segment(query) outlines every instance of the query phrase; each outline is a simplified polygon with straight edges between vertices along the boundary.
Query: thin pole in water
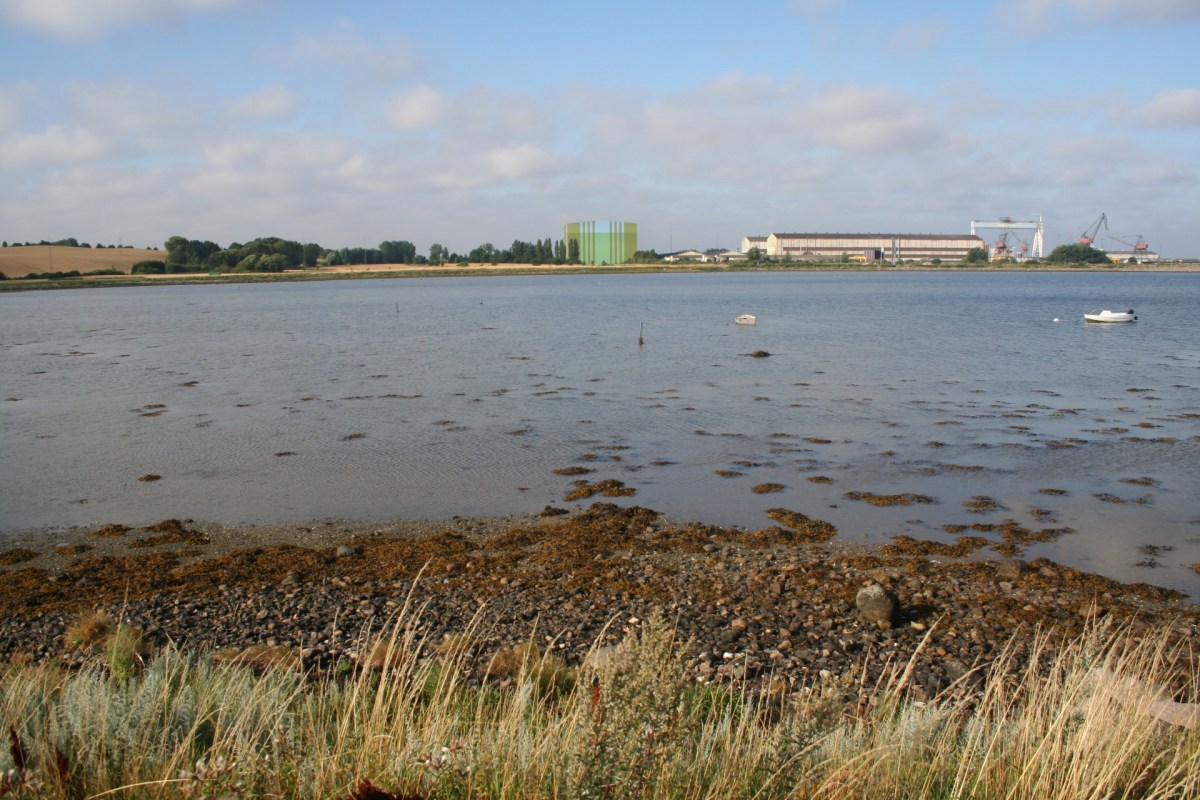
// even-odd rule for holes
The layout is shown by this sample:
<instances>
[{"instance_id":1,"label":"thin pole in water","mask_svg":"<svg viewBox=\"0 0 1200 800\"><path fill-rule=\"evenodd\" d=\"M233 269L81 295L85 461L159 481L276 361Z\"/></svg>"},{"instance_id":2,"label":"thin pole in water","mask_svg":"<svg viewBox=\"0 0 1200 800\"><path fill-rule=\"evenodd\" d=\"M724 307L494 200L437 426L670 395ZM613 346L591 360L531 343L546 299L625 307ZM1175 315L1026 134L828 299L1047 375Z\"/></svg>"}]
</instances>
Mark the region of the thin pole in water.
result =
<instances>
[{"instance_id":1,"label":"thin pole in water","mask_svg":"<svg viewBox=\"0 0 1200 800\"><path fill-rule=\"evenodd\" d=\"M639 347L644 345L644 321L640 328L638 341Z\"/></svg>"}]
</instances>

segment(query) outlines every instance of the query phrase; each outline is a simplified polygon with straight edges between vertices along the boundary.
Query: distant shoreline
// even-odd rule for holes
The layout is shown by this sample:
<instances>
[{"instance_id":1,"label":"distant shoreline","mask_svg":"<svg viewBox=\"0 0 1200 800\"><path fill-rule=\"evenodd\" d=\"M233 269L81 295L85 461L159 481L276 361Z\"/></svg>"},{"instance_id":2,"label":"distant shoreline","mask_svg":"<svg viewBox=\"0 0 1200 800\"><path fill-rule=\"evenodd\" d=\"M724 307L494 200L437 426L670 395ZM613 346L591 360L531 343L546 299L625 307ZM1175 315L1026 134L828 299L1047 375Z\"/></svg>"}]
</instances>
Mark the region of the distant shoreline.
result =
<instances>
[{"instance_id":1,"label":"distant shoreline","mask_svg":"<svg viewBox=\"0 0 1200 800\"><path fill-rule=\"evenodd\" d=\"M921 264L886 266L873 266L862 264L784 264L776 263L757 265L677 264L633 264L609 266L570 265L498 264L473 263L466 266L436 266L409 264L343 266L290 270L280 273L226 273L218 275L199 273L164 275L101 275L45 280L8 279L0 282L0 292L128 286L295 282L368 279L409 278L474 277L497 275L565 275L598 274L802 272L929 272L933 273L1068 272L1200 273L1200 262L1189 263L1103 266L1085 265L1070 266L1043 264L1031 265L974 266Z\"/></svg>"}]
</instances>

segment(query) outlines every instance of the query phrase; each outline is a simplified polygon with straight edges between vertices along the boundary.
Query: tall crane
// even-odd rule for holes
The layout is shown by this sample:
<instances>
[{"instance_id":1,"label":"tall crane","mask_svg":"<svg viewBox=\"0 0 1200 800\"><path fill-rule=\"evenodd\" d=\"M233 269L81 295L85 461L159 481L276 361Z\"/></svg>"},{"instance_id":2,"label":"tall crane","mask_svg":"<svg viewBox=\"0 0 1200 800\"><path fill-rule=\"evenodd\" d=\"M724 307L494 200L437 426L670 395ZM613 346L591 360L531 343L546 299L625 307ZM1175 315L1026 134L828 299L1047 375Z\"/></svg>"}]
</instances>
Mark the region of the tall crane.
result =
<instances>
[{"instance_id":1,"label":"tall crane","mask_svg":"<svg viewBox=\"0 0 1200 800\"><path fill-rule=\"evenodd\" d=\"M1010 235L1011 231L1004 231L993 245L993 258L1004 258L1009 250L1008 239Z\"/></svg>"},{"instance_id":2,"label":"tall crane","mask_svg":"<svg viewBox=\"0 0 1200 800\"><path fill-rule=\"evenodd\" d=\"M1136 235L1136 240L1133 242L1127 241L1126 239L1114 236L1111 237L1112 239L1128 246L1137 251L1146 251L1149 249L1149 245L1145 241L1142 235Z\"/></svg>"},{"instance_id":3,"label":"tall crane","mask_svg":"<svg viewBox=\"0 0 1200 800\"><path fill-rule=\"evenodd\" d=\"M1099 231L1102 224L1107 231L1107 218L1105 213L1102 213L1081 235L1078 241L1083 245L1091 245Z\"/></svg>"}]
</instances>

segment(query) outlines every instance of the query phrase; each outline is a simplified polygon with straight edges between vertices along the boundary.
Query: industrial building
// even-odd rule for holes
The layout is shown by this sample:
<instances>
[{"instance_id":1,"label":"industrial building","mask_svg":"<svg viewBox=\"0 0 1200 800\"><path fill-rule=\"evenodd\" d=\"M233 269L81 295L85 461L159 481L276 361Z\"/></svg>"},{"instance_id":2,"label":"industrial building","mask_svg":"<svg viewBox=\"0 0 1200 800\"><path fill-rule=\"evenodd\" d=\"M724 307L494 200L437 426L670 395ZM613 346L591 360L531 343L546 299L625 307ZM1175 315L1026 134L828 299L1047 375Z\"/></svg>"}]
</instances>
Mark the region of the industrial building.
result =
<instances>
[{"instance_id":1,"label":"industrial building","mask_svg":"<svg viewBox=\"0 0 1200 800\"><path fill-rule=\"evenodd\" d=\"M747 252L756 246L766 257L778 259L824 261L840 260L844 257L854 261L929 261L935 259L946 261L962 261L971 249L988 247L983 239L975 235L952 234L844 233L773 233L765 237L745 237L742 242L742 251Z\"/></svg>"},{"instance_id":2,"label":"industrial building","mask_svg":"<svg viewBox=\"0 0 1200 800\"><path fill-rule=\"evenodd\" d=\"M1130 263L1130 262L1142 264L1147 263L1155 263L1159 261L1160 257L1158 253L1144 249L1136 250L1107 250L1105 253L1111 262L1118 263Z\"/></svg>"},{"instance_id":3,"label":"industrial building","mask_svg":"<svg viewBox=\"0 0 1200 800\"><path fill-rule=\"evenodd\" d=\"M627 263L633 260L634 255L637 250L637 223L600 220L594 221L568 223L563 230L563 240L566 245L569 258L576 255L581 263L595 265L610 265Z\"/></svg>"}]
</instances>

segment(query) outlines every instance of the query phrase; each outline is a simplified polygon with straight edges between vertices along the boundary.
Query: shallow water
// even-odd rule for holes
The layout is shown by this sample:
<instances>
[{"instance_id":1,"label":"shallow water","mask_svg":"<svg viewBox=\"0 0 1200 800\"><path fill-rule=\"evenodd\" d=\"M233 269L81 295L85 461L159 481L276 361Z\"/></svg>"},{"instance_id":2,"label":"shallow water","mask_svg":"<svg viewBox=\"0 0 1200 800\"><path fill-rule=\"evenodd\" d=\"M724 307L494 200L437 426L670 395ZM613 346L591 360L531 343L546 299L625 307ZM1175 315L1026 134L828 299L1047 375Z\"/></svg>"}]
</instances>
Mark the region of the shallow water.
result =
<instances>
[{"instance_id":1,"label":"shallow water","mask_svg":"<svg viewBox=\"0 0 1200 800\"><path fill-rule=\"evenodd\" d=\"M1141 580L1200 594L1200 577L1187 566L1200 561L1200 342L1196 329L1200 275L1139 273L923 273L861 272L502 277L80 290L0 295L0 531L184 517L229 522L273 522L325 518L436 518L524 513L562 502L574 479L553 472L572 465L593 468L586 480L617 478L638 491L630 500L679 518L761 527L766 508L781 506L832 522L852 541L883 541L898 533L952 542L941 525L1014 520L1033 529L1070 526L1075 532L1028 550L1124 580ZM937 504L879 508L843 496L856 491L928 494ZM1100 306L1136 309L1141 319L1133 325L1084 325L1082 312ZM974 515L961 503L982 494L1001 502L1002 510ZM785 485L778 493L756 495L750 488L766 481ZM732 323L740 312L759 316L754 328Z\"/></svg>"}]
</instances>

